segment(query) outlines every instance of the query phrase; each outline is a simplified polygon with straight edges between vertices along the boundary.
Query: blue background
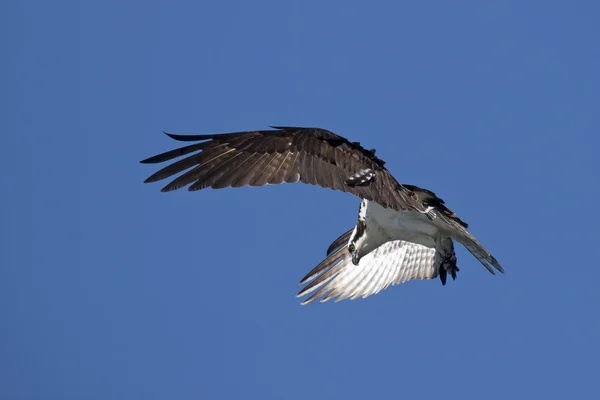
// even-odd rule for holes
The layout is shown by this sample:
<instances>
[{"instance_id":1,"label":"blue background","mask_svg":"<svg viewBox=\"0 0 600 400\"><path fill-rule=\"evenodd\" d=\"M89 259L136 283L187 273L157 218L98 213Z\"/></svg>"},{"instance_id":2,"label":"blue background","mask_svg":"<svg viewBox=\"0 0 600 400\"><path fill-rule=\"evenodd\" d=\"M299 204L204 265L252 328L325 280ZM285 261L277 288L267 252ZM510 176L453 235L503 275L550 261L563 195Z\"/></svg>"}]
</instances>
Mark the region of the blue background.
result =
<instances>
[{"instance_id":1,"label":"blue background","mask_svg":"<svg viewBox=\"0 0 600 400\"><path fill-rule=\"evenodd\" d=\"M600 346L598 235L600 84L600 4L593 1L439 1L419 2L371 1L217 1L4 1L0 7L2 151L0 309L0 399L211 399L474 398L597 398ZM161 184L141 184L156 168L137 161L179 145L160 132L212 133L261 128L276 125L321 126L376 149L399 181L429 188L445 199L508 271L492 277L464 248L458 249L460 277L443 288L439 282L409 282L368 299L299 306L297 281L323 258L330 242L355 223L358 200L350 195L305 185L160 193Z\"/></svg>"}]
</instances>

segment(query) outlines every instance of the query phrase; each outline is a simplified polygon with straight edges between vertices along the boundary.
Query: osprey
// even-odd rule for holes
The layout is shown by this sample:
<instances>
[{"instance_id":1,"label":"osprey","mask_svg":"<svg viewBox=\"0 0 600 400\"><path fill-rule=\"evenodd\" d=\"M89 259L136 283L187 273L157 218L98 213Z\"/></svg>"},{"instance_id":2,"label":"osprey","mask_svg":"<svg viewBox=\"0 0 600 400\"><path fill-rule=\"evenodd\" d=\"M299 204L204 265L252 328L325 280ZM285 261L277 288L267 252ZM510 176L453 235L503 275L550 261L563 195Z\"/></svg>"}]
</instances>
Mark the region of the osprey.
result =
<instances>
[{"instance_id":1,"label":"osprey","mask_svg":"<svg viewBox=\"0 0 600 400\"><path fill-rule=\"evenodd\" d=\"M326 129L274 126L272 130L247 131L233 133L198 135L166 134L175 140L195 143L145 159L141 163L159 163L192 154L163 168L146 179L144 183L155 182L186 171L164 187L163 192L176 190L189 185L188 190L193 191L210 187L216 189L220 188L303 182L353 194L361 198L356 226L338 238L328 249L327 258L302 279L301 284L311 281L297 296L301 296L317 291L303 303L320 298L324 301L337 297L339 301L347 298L366 297L394 284L413 279L431 279L439 276L443 285L449 273L455 280L457 269L453 240L460 242L494 275L494 268L503 273L503 269L498 262L467 230L468 225L446 206L444 202L431 191L410 185L398 183L385 167L385 162L377 157L374 150L369 150Z\"/></svg>"}]
</instances>

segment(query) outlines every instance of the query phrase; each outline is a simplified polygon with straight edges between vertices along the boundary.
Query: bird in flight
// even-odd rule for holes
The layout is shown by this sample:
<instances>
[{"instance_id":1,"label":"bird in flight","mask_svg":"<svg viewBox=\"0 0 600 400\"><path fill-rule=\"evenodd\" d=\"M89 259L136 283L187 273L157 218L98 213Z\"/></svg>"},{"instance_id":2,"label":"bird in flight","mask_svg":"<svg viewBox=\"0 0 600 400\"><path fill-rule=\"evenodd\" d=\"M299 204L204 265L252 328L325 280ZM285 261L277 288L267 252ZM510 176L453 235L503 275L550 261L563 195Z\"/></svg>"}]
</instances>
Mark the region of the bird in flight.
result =
<instances>
[{"instance_id":1,"label":"bird in flight","mask_svg":"<svg viewBox=\"0 0 600 400\"><path fill-rule=\"evenodd\" d=\"M160 163L187 156L164 167L146 179L145 183L156 182L184 172L162 188L163 193L189 186L188 190L193 191L208 188L218 189L228 187L259 186L301 182L350 193L361 198L356 226L342 235L329 246L326 258L300 281L307 285L298 293L299 297L311 294L302 304L319 299L324 302L335 297L337 301L349 298L366 297L392 285L415 279L432 279L438 276L444 286L448 275L455 279L458 271L454 249L454 241L461 243L493 275L495 269L504 272L497 260L467 230L468 225L446 206L443 200L430 191L416 186L398 183L375 153L328 130L317 128L273 126L271 130L263 130L201 135L186 135L166 134L175 140L194 143L142 160L146 164Z\"/></svg>"}]
</instances>

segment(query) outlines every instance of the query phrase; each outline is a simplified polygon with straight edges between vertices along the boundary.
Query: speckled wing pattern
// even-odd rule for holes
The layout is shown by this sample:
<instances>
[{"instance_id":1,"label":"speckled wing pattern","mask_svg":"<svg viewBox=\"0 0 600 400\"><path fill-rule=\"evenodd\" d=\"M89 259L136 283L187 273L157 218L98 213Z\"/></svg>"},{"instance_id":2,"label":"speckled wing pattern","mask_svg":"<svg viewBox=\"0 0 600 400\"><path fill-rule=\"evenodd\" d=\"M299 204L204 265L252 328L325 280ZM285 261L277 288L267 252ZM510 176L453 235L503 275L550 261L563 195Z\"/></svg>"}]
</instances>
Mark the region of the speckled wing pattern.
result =
<instances>
[{"instance_id":1,"label":"speckled wing pattern","mask_svg":"<svg viewBox=\"0 0 600 400\"><path fill-rule=\"evenodd\" d=\"M301 303L306 304L318 299L322 302L330 300L335 298L335 302L347 299L365 298L371 295L376 294L390 286L416 279L432 279L438 276L437 263L435 257L435 249L430 248L417 244L400 240L392 241L386 243L363 257L358 266L354 265L346 245L352 230L341 235L329 248L327 258L318 265L303 278L300 283L306 285L296 296L301 297L312 294Z\"/></svg>"}]
</instances>

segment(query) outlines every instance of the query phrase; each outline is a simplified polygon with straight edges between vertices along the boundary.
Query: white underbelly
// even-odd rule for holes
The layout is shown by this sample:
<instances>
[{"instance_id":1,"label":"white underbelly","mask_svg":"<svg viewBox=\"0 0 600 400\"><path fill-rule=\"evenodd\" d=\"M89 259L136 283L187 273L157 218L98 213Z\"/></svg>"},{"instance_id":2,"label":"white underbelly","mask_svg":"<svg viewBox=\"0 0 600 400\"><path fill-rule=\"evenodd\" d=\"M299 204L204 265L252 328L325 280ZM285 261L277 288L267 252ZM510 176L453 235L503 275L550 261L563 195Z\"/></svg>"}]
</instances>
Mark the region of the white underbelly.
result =
<instances>
[{"instance_id":1,"label":"white underbelly","mask_svg":"<svg viewBox=\"0 0 600 400\"><path fill-rule=\"evenodd\" d=\"M431 248L435 247L435 238L438 233L438 228L428 219L426 215L414 211L400 212L389 208L385 208L374 202L368 202L366 210L366 225L368 231L377 231L377 235L385 236L389 240L403 240L423 245Z\"/></svg>"}]
</instances>

